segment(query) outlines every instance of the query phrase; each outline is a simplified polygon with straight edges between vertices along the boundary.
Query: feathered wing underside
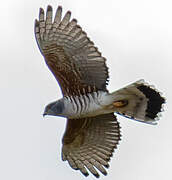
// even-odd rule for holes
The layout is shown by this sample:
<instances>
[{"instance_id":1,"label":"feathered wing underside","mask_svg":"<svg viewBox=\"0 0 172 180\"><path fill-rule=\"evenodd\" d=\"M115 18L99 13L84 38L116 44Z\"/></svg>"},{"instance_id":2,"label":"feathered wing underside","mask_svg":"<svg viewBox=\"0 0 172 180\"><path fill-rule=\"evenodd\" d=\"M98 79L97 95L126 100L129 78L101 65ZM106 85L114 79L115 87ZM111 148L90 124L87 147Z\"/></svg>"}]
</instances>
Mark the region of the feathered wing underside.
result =
<instances>
[{"instance_id":1,"label":"feathered wing underside","mask_svg":"<svg viewBox=\"0 0 172 180\"><path fill-rule=\"evenodd\" d=\"M69 164L72 168L76 170L80 170L85 176L89 175L87 170L97 177L99 177L97 170L99 170L102 174L106 175L107 173L104 167L108 168L109 166L108 161L109 163L110 158L120 139L120 128L115 116L112 112L111 114L102 115L94 117L89 118L77 119L68 119L67 124L66 130L63 138L62 159L67 160Z\"/></svg>"},{"instance_id":2,"label":"feathered wing underside","mask_svg":"<svg viewBox=\"0 0 172 180\"><path fill-rule=\"evenodd\" d=\"M35 34L38 45L40 50L45 58L46 63L52 72L59 83L61 87L62 91L64 95L77 95L95 91L98 90L102 90L107 91L106 86L108 79L108 69L105 62L105 59L94 45L94 44L87 36L87 35L77 23L77 20L75 19L70 20L71 14L69 10L62 19L62 8L60 5L57 9L55 17L53 22L52 6L47 7L46 17L44 17L44 11L41 7L39 15L39 20L35 20Z\"/></svg>"}]
</instances>

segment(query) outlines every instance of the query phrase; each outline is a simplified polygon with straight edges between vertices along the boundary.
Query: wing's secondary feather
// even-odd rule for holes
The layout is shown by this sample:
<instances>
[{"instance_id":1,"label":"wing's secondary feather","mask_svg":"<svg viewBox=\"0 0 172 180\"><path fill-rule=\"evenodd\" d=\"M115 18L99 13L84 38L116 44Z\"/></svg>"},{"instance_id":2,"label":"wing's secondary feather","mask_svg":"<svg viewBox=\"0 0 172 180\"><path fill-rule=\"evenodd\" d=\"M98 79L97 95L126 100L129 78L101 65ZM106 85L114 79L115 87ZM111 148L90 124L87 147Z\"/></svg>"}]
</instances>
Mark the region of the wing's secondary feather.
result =
<instances>
[{"instance_id":1,"label":"wing's secondary feather","mask_svg":"<svg viewBox=\"0 0 172 180\"><path fill-rule=\"evenodd\" d=\"M45 16L44 9L40 8L39 16L39 20L35 20L35 35L39 48L45 59L46 63L52 72L59 83L61 87L62 91L64 95L77 95L95 91L100 90L107 91L106 87L108 80L108 69L105 62L105 59L94 45L94 44L87 36L87 35L77 23L77 20L75 19L70 20L71 12L68 10L62 19L62 8L60 5L57 9L55 17L53 22L53 16L52 7L48 5L46 14Z\"/></svg>"},{"instance_id":2,"label":"wing's secondary feather","mask_svg":"<svg viewBox=\"0 0 172 180\"><path fill-rule=\"evenodd\" d=\"M94 117L81 119L68 119L66 130L63 138L62 159L68 161L70 165L73 169L80 170L84 175L88 175L87 169L88 170L97 177L99 177L97 170L101 172L102 174L106 175L107 173L105 169L109 167L108 163L112 154L118 143L120 139L120 128L115 116L112 112L111 114L102 115Z\"/></svg>"}]
</instances>

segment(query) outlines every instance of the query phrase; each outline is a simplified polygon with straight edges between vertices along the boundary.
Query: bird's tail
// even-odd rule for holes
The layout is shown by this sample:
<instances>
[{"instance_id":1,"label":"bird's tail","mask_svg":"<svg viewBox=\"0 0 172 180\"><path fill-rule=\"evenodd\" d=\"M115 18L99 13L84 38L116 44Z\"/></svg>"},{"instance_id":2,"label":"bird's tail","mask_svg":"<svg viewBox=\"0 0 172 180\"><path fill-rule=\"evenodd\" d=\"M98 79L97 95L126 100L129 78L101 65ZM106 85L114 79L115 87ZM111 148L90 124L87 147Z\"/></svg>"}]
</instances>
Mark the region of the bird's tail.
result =
<instances>
[{"instance_id":1,"label":"bird's tail","mask_svg":"<svg viewBox=\"0 0 172 180\"><path fill-rule=\"evenodd\" d=\"M162 106L165 102L165 98L161 96L161 94L153 87L144 82L144 80L140 80L138 81L112 93L113 96L115 100L113 104L115 108L115 112L128 118L129 118L146 123L151 124L156 124L156 121L159 120L160 113L162 110Z\"/></svg>"}]
</instances>

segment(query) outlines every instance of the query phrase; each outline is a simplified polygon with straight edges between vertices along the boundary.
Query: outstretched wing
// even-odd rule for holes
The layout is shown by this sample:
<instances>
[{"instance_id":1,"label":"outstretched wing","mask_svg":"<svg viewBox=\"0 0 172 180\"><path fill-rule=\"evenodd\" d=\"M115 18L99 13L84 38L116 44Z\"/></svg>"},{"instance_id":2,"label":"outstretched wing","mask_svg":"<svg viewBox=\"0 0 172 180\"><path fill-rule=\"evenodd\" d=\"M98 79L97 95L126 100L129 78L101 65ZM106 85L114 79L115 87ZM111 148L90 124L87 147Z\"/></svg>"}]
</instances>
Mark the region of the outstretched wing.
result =
<instances>
[{"instance_id":1,"label":"outstretched wing","mask_svg":"<svg viewBox=\"0 0 172 180\"><path fill-rule=\"evenodd\" d=\"M89 92L93 92L99 90L107 91L106 87L108 79L108 69L105 62L105 59L94 45L94 44L87 36L87 35L77 23L77 20L75 19L70 20L71 13L69 10L62 19L62 8L60 5L57 9L54 21L52 21L52 7L48 5L45 19L44 14L44 10L40 7L39 20L35 20L35 34L38 46L44 57L46 63L52 72L59 83L62 89L63 95L75 95L84 94Z\"/></svg>"},{"instance_id":2,"label":"outstretched wing","mask_svg":"<svg viewBox=\"0 0 172 180\"><path fill-rule=\"evenodd\" d=\"M72 168L76 170L80 170L85 176L89 176L87 169L94 175L99 178L99 175L96 169L97 169L106 176L107 173L104 167L108 168L109 166L108 162L110 158L120 139L120 128L115 116L112 112L111 114L102 115L94 117L89 118L77 119L68 119L66 130L63 138L62 159L67 160L69 164Z\"/></svg>"}]
</instances>

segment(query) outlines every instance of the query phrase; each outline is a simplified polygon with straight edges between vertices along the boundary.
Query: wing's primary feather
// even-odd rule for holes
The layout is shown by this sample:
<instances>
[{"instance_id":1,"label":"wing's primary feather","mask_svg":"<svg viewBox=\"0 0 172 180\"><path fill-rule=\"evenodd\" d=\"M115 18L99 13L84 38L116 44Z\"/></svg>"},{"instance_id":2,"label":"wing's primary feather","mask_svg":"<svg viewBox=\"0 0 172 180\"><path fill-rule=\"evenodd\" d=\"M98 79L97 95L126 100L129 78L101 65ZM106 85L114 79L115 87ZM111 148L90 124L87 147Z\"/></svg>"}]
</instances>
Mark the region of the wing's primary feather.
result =
<instances>
[{"instance_id":1,"label":"wing's primary feather","mask_svg":"<svg viewBox=\"0 0 172 180\"><path fill-rule=\"evenodd\" d=\"M94 44L87 36L87 35L77 23L76 19L70 20L71 14L69 10L62 19L62 8L60 5L57 9L55 17L53 22L52 7L48 5L45 19L44 10L40 7L39 20L35 20L35 34L36 38L39 48L45 59L45 61L59 83L62 89L63 95L76 95L83 94L99 90L107 91L106 87L108 80L108 69L105 62L105 59L94 45Z\"/></svg>"},{"instance_id":2,"label":"wing's primary feather","mask_svg":"<svg viewBox=\"0 0 172 180\"><path fill-rule=\"evenodd\" d=\"M107 173L105 169L109 167L108 160L109 162L110 158L120 139L120 128L115 116L112 112L111 114L101 115L95 117L79 119L68 119L66 130L63 138L62 159L67 160L72 168L76 170L80 170L84 175L88 175L87 168L94 176L98 177L99 175L96 169L98 169L102 174L106 175Z\"/></svg>"}]
</instances>

